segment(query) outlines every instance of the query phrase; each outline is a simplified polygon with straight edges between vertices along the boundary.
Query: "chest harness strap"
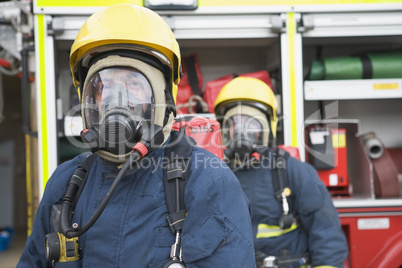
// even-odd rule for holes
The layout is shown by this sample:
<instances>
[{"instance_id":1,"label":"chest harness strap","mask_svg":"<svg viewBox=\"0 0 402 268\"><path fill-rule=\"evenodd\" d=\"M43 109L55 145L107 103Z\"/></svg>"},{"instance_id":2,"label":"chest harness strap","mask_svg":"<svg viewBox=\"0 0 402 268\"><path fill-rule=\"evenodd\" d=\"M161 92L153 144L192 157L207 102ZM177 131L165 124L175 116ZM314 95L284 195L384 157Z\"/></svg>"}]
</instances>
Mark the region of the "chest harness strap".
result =
<instances>
[{"instance_id":1,"label":"chest harness strap","mask_svg":"<svg viewBox=\"0 0 402 268\"><path fill-rule=\"evenodd\" d=\"M289 153L277 147L274 151L274 156L273 160L274 168L272 175L272 180L276 197L282 205L282 209L283 213L279 218L279 227L284 230L289 229L295 222L292 212L294 199L291 193L286 167L288 158L289 158Z\"/></svg>"},{"instance_id":2,"label":"chest harness strap","mask_svg":"<svg viewBox=\"0 0 402 268\"><path fill-rule=\"evenodd\" d=\"M177 131L173 131L171 134L171 140L169 145L175 145L173 146L167 146L165 150L165 156L167 160L167 168L164 169L164 183L165 193L168 210L167 220L172 231L176 237L175 242L172 246L170 256L171 260L163 268L173 267L175 265L182 265L179 267L186 267L182 260L181 233L187 212L185 208L184 199L184 194L186 183L190 176L190 170L189 166L192 152L192 148L195 144L194 139Z\"/></svg>"}]
</instances>

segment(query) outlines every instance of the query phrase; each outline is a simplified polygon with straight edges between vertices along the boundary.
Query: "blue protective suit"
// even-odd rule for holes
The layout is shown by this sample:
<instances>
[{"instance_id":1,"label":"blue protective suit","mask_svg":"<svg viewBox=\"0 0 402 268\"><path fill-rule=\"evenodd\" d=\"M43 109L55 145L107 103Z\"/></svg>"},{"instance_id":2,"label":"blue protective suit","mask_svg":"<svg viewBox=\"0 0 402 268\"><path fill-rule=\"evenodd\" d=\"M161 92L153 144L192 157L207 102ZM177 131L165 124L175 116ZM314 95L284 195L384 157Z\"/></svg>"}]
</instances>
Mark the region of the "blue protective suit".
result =
<instances>
[{"instance_id":1,"label":"blue protective suit","mask_svg":"<svg viewBox=\"0 0 402 268\"><path fill-rule=\"evenodd\" d=\"M123 178L101 216L93 226L78 239L82 250L81 267L137 267L160 268L169 261L170 250L175 238L168 225L166 217L168 213L165 199L161 159L164 155L164 147L154 151L144 158L140 168L134 172L128 172ZM182 232L182 240L183 260L188 268L197 267L237 267L242 268L255 267L252 231L250 216L249 203L233 173L221 160L211 153L198 147L194 147L191 162L191 174L185 190L185 204L188 212ZM68 183L74 171L83 159L82 155L60 165L53 174L48 182L35 219L32 233L29 237L17 267L46 267L50 264L45 259L45 249L44 238L50 231L50 214L52 205L62 200ZM77 205L72 223L76 222L82 227L92 216L104 197L117 173L117 168L103 166L98 157L92 167L86 185ZM58 263L57 267L69 267L62 266Z\"/></svg>"},{"instance_id":2,"label":"blue protective suit","mask_svg":"<svg viewBox=\"0 0 402 268\"><path fill-rule=\"evenodd\" d=\"M291 194L294 199L294 210L299 222L298 228L278 236L257 238L258 225L278 226L278 219L283 212L281 204L275 195L272 180L272 150L269 150L263 160L249 168L244 168L234 173L238 178L245 193L249 199L251 205L255 252L262 252L269 256L279 256L282 249L289 250L290 255L299 254L310 252L311 262L312 267L323 265L338 267L343 267L343 263L348 253L348 249L345 236L342 230L336 209L326 188L319 178L317 172L310 164L302 162L294 158L289 157L286 165Z\"/></svg>"}]
</instances>

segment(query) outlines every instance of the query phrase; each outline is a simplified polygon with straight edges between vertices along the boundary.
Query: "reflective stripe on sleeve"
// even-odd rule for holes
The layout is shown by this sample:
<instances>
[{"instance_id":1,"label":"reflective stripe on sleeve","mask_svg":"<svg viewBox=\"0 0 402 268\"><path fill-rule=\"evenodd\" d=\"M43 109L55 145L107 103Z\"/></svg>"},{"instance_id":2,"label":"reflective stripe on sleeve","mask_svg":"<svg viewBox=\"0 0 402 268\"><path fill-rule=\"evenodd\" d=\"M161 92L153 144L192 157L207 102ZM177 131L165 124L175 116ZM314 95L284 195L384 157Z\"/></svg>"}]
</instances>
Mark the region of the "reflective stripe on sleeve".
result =
<instances>
[{"instance_id":1,"label":"reflective stripe on sleeve","mask_svg":"<svg viewBox=\"0 0 402 268\"><path fill-rule=\"evenodd\" d=\"M259 224L257 233L256 238L261 238L276 237L282 235L298 228L297 224L295 223L293 223L290 228L285 230L280 228L280 227L275 225Z\"/></svg>"}]
</instances>

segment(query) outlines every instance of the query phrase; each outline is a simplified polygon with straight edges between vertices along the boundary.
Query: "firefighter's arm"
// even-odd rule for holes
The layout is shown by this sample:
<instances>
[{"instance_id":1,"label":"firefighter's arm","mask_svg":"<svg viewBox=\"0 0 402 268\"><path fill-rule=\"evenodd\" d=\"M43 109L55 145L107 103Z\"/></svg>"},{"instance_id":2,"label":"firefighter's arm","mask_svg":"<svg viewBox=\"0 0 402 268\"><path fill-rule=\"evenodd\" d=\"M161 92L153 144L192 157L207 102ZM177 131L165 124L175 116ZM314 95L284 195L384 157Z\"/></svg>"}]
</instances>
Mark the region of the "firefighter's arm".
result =
<instances>
[{"instance_id":1,"label":"firefighter's arm","mask_svg":"<svg viewBox=\"0 0 402 268\"><path fill-rule=\"evenodd\" d=\"M295 161L295 168L291 171L296 178L296 184L295 188L297 196L295 206L299 215L301 223L301 228L308 234L308 245L310 254L311 264L314 267L342 267L348 251L345 236L341 228L340 221L336 209L333 204L330 196L325 186L320 180L315 169L311 165Z\"/></svg>"},{"instance_id":2,"label":"firefighter's arm","mask_svg":"<svg viewBox=\"0 0 402 268\"><path fill-rule=\"evenodd\" d=\"M243 192L237 179L231 171L227 168L222 168L220 163L216 162L221 159L213 158L217 160L205 159L206 168L198 169L194 168L186 187L185 200L188 214L184 224L182 237L183 259L188 268L199 267L238 267L251 268L255 267L254 249L252 239L252 230L249 212L249 204L247 199Z\"/></svg>"}]
</instances>

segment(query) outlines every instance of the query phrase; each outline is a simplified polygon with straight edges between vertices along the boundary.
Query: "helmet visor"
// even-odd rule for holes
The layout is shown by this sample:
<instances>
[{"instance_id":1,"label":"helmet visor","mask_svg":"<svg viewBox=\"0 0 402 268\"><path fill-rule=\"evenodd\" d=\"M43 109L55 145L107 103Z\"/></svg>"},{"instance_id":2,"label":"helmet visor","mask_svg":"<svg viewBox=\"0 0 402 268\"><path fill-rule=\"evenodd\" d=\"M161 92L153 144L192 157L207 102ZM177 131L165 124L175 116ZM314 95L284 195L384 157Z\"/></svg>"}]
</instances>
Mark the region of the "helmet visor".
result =
<instances>
[{"instance_id":1,"label":"helmet visor","mask_svg":"<svg viewBox=\"0 0 402 268\"><path fill-rule=\"evenodd\" d=\"M222 134L223 143L227 145L231 143L242 140L248 141L247 142L252 145L263 145L263 128L260 122L255 118L251 116L247 115L233 115L223 121Z\"/></svg>"},{"instance_id":2,"label":"helmet visor","mask_svg":"<svg viewBox=\"0 0 402 268\"><path fill-rule=\"evenodd\" d=\"M114 67L104 69L94 74L90 79L87 84L83 94L84 116L87 127L96 129L107 114L114 111L120 111L136 121L154 121L154 97L151 85L145 76L139 71L133 68L118 68Z\"/></svg>"}]
</instances>

